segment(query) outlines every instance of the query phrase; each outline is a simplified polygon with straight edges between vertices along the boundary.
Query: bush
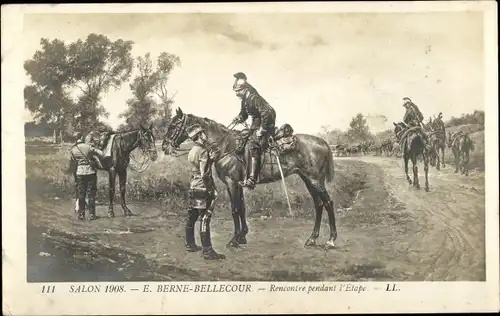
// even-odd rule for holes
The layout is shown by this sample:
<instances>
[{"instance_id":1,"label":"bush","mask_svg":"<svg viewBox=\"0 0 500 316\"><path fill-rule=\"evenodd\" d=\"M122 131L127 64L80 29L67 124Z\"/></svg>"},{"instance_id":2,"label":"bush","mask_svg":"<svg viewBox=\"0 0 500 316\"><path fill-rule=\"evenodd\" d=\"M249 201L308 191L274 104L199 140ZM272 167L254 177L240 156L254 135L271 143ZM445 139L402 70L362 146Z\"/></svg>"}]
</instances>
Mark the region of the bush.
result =
<instances>
[{"instance_id":1,"label":"bush","mask_svg":"<svg viewBox=\"0 0 500 316\"><path fill-rule=\"evenodd\" d=\"M186 159L187 155L178 158L164 155L160 153L158 160L150 165L146 171L139 173L129 169L127 183L127 201L155 201L164 203L171 209L185 209L187 201L187 195L189 187L190 171ZM26 175L28 198L35 196L53 196L75 198L75 185L72 175L67 173L69 161L69 145L59 146L35 145L26 145ZM281 180L270 184L260 185L253 191L244 195L248 212L261 215L269 215L272 209L275 216L286 216L288 206ZM327 184L327 189L337 205L341 207L347 207L351 202L355 191L362 181L359 171L363 169L362 162L348 161L342 163L341 170L337 165L334 184ZM300 177L294 175L286 179L287 188L292 208L302 216L308 217L313 215L313 202ZM108 177L106 172L98 171L98 202L108 204ZM219 193L218 207L229 208L230 200L224 186L216 176L214 176ZM117 199L119 199L118 180L117 176Z\"/></svg>"}]
</instances>

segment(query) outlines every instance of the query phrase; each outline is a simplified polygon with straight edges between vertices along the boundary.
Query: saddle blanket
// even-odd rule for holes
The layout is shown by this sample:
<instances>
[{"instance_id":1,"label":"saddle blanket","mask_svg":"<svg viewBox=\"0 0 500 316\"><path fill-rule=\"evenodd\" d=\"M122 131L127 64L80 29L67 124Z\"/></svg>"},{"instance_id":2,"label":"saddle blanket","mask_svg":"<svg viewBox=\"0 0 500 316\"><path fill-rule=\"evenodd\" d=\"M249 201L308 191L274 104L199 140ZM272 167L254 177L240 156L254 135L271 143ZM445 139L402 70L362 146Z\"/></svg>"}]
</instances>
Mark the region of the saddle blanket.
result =
<instances>
[{"instance_id":1,"label":"saddle blanket","mask_svg":"<svg viewBox=\"0 0 500 316\"><path fill-rule=\"evenodd\" d=\"M111 157L111 154L113 142L116 135L117 134L111 134L109 138L105 148L104 151L104 157L107 158Z\"/></svg>"}]
</instances>

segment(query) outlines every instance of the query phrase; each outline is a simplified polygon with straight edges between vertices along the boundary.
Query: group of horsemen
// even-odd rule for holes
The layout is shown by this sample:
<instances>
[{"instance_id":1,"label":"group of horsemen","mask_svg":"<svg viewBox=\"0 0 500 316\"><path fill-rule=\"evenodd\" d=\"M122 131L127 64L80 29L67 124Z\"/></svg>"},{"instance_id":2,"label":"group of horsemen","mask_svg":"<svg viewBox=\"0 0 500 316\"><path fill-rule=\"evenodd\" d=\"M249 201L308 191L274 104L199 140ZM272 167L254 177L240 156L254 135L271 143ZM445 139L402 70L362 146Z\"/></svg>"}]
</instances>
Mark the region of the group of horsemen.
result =
<instances>
[{"instance_id":1,"label":"group of horsemen","mask_svg":"<svg viewBox=\"0 0 500 316\"><path fill-rule=\"evenodd\" d=\"M217 253L212 246L210 234L210 221L212 214L214 202L217 197L217 192L212 174L212 165L222 154L214 147L203 128L197 124L188 127L187 134L194 144L188 155L188 161L192 167L192 176L190 182L190 203L185 224L185 247L188 252L195 252L202 251L203 257L208 260L216 260L225 259L224 255ZM241 183L242 187L253 189L258 182L261 165L262 154L269 146L269 141L275 132L276 112L272 107L247 80L247 76L241 72L234 74L235 81L232 88L236 95L241 101L241 110L232 123L237 124L245 122L249 116L252 117L252 123L250 127L249 148L251 159L251 171L248 177ZM100 149L93 145L91 139L79 139L71 149L71 159L77 163L75 178L78 189L77 217L81 220L85 219L85 206L89 211L89 220L95 219L95 201L97 186L96 169L91 162L95 156L100 158L105 155ZM422 121L423 116L418 108L408 97L403 98L406 111L403 121L409 128L419 126L423 127ZM195 243L195 223L200 219L200 231L201 247ZM88 204L84 201L88 191ZM424 141L429 142L424 132ZM438 119L442 122L440 114Z\"/></svg>"}]
</instances>

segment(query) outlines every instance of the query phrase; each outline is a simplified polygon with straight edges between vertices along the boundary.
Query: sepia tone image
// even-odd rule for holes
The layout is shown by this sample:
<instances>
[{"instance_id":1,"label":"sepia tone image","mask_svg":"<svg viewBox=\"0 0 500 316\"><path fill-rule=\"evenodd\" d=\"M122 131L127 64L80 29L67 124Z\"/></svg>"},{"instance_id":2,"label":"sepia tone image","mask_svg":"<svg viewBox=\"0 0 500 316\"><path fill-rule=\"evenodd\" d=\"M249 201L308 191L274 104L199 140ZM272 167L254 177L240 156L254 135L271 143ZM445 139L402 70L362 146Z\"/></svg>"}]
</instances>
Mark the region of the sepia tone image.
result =
<instances>
[{"instance_id":1,"label":"sepia tone image","mask_svg":"<svg viewBox=\"0 0 500 316\"><path fill-rule=\"evenodd\" d=\"M26 14L23 21L27 236L27 282L161 281L485 281L485 124L483 16L480 11L450 12L407 13L248 13Z\"/></svg>"}]
</instances>

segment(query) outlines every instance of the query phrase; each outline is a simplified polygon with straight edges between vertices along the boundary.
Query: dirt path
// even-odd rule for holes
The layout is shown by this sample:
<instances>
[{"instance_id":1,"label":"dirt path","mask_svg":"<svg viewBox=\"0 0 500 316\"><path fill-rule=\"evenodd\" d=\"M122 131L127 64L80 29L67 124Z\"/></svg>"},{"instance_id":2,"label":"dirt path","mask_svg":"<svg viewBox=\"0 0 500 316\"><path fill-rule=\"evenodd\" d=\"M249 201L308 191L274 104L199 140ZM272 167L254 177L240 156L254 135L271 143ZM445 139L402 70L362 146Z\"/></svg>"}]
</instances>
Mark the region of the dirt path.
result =
<instances>
[{"instance_id":1,"label":"dirt path","mask_svg":"<svg viewBox=\"0 0 500 316\"><path fill-rule=\"evenodd\" d=\"M407 256L421 261L423 269L419 273L425 280L485 280L485 242L484 238L485 202L484 174L480 173L467 177L453 173L454 168L449 165L440 171L432 167L429 171L429 179L431 192L427 193L423 190L415 190L405 180L403 165L403 161L377 157L360 157L359 160L376 165L383 169L389 189L399 200L405 204L407 211L411 212L422 222L421 229L413 236L402 240L400 251L404 251ZM424 180L423 166L419 165L420 181L423 187Z\"/></svg>"},{"instance_id":2,"label":"dirt path","mask_svg":"<svg viewBox=\"0 0 500 316\"><path fill-rule=\"evenodd\" d=\"M91 248L84 253L90 254L89 264L102 257L113 264L113 268L125 272L128 279L144 279L144 269L149 269L156 279L187 280L339 280L483 280L485 275L484 258L484 176L476 175L467 178L445 171L431 170L431 192L417 191L410 187L404 179L400 161L374 157L336 158L336 170L342 170L344 159L360 159L360 172L365 176L363 189L359 191L350 208L337 209L338 249L326 251L321 248L306 249L302 246L312 231L313 219L298 219L282 218L262 219L258 217L249 219L250 233L248 237L249 244L239 249L226 249L225 245L232 235L232 221L228 210L220 209L214 219L214 248L228 256L225 262L206 262L197 254L187 254L183 248L183 218L176 215L164 217L164 207L150 204L131 204L131 209L139 215L128 220L122 217L111 219L103 218L93 222L76 222L71 212L72 206L70 201L35 199L28 200L28 218L31 226L56 228L75 234L57 239L68 248L84 249L87 244ZM328 229L325 213L319 243L327 241ZM138 260L135 252L148 263L134 270L130 267ZM33 280L39 280L49 274L40 271L31 275ZM39 259L37 245L33 245L31 258ZM106 206L98 206L98 214L106 214ZM62 279L71 279L73 275L69 272ZM119 279L125 276L107 277Z\"/></svg>"}]
</instances>

